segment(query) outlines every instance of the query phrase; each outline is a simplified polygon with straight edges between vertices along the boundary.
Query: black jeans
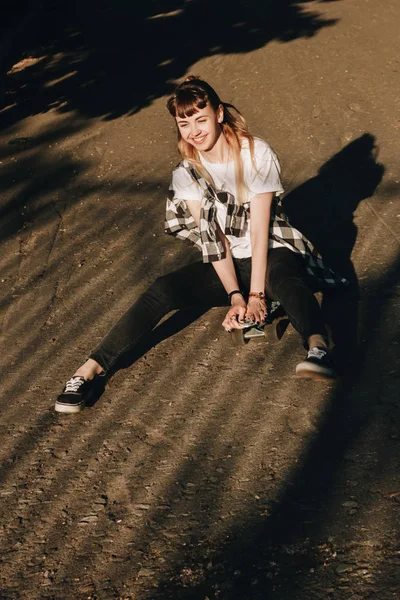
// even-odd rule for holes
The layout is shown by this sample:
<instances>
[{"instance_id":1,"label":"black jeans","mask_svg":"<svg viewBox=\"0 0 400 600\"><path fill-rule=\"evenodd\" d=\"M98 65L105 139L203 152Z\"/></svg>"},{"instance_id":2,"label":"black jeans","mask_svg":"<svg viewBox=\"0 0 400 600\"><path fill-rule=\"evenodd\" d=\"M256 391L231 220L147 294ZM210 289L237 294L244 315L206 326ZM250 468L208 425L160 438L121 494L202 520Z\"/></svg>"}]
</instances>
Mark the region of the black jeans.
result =
<instances>
[{"instance_id":1,"label":"black jeans","mask_svg":"<svg viewBox=\"0 0 400 600\"><path fill-rule=\"evenodd\" d=\"M172 310L201 307L208 308L229 305L227 295L212 265L197 262L158 278L132 305L113 327L90 356L107 372L124 353L133 349L143 335L150 332L164 316ZM303 257L285 248L278 248L269 250L266 283L266 292L270 298L280 301L293 326L301 335L307 348L307 339L315 333L327 338L327 333L319 305L314 295L314 290L306 272ZM246 293L249 291L251 272L251 258L234 260L240 288Z\"/></svg>"}]
</instances>

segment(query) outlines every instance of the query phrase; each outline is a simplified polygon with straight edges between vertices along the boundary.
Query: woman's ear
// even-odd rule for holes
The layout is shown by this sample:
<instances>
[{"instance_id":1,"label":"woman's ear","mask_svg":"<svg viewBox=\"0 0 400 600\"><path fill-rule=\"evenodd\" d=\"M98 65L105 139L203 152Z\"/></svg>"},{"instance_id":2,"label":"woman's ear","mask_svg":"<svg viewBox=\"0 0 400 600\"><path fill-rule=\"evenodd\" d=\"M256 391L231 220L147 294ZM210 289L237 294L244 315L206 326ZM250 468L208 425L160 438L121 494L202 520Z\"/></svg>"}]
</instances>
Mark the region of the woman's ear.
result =
<instances>
[{"instance_id":1,"label":"woman's ear","mask_svg":"<svg viewBox=\"0 0 400 600\"><path fill-rule=\"evenodd\" d=\"M221 103L218 107L217 112L217 119L218 123L222 123L224 119L224 108L222 104Z\"/></svg>"}]
</instances>

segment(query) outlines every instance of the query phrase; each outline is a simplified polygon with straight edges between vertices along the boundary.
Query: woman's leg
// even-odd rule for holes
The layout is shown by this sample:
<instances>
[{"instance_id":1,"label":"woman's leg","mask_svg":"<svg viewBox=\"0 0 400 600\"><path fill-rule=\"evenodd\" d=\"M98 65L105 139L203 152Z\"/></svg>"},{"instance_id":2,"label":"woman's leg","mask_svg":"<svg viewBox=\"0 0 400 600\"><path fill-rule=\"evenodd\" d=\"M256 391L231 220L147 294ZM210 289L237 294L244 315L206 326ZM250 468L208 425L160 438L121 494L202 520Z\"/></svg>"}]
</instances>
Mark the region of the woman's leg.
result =
<instances>
[{"instance_id":1,"label":"woman's leg","mask_svg":"<svg viewBox=\"0 0 400 600\"><path fill-rule=\"evenodd\" d=\"M267 271L267 292L275 299L280 301L293 325L303 338L305 347L309 349L306 358L296 366L296 374L301 377L326 380L330 380L337 375L328 348L328 337L321 309L308 282L308 278L303 257L285 248L278 248L270 251L268 256Z\"/></svg>"},{"instance_id":2,"label":"woman's leg","mask_svg":"<svg viewBox=\"0 0 400 600\"><path fill-rule=\"evenodd\" d=\"M172 310L200 306L209 307L226 305L228 302L226 293L212 265L198 262L184 267L174 272L158 278L132 305L107 334L90 356L89 367L96 367L96 372L109 371L121 355L133 348L143 335L150 332L164 316ZM76 373L85 377L80 368Z\"/></svg>"},{"instance_id":3,"label":"woman's leg","mask_svg":"<svg viewBox=\"0 0 400 600\"><path fill-rule=\"evenodd\" d=\"M277 248L269 250L267 268L267 293L274 299L281 303L293 326L301 335L306 347L311 347L322 344L326 347L328 336L320 307L307 281L308 277L302 256L285 248Z\"/></svg>"},{"instance_id":4,"label":"woman's leg","mask_svg":"<svg viewBox=\"0 0 400 600\"><path fill-rule=\"evenodd\" d=\"M228 304L228 299L223 287L211 264L195 263L157 279L121 317L84 364L77 370L75 374L66 384L63 391L57 398L55 405L55 411L65 413L76 413L84 408L86 398L92 387L92 381L96 374L109 371L121 355L134 347L141 337L152 330L162 317L172 310L181 308L222 306Z\"/></svg>"}]
</instances>

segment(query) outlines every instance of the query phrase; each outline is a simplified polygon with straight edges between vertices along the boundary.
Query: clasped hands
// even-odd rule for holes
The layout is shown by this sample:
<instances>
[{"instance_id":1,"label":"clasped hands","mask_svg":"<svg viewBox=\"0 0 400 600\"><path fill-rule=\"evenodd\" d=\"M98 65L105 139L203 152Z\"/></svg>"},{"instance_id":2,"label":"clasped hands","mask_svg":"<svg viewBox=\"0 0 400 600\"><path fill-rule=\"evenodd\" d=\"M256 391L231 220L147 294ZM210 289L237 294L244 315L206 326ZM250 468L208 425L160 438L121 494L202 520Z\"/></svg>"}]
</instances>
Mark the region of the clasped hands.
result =
<instances>
[{"instance_id":1,"label":"clasped hands","mask_svg":"<svg viewBox=\"0 0 400 600\"><path fill-rule=\"evenodd\" d=\"M222 324L223 328L228 332L230 332L234 329L241 329L246 321L250 321L254 323L261 324L266 320L267 314L267 309L265 300L260 298L250 297L247 303L241 295L237 294L232 297L232 304L228 311Z\"/></svg>"}]
</instances>

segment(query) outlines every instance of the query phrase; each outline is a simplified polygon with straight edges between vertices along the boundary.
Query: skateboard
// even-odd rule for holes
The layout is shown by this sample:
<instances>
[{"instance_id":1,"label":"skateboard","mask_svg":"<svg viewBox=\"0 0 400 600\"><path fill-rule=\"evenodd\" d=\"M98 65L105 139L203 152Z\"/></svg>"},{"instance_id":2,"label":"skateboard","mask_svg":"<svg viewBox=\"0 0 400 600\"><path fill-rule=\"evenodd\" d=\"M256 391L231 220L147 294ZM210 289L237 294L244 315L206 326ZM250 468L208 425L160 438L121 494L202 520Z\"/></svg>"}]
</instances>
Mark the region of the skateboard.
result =
<instances>
[{"instance_id":1,"label":"skateboard","mask_svg":"<svg viewBox=\"0 0 400 600\"><path fill-rule=\"evenodd\" d=\"M251 321L245 321L241 328L232 330L230 335L234 346L241 346L246 344L252 340L257 338L265 342L274 343L279 342L287 328L289 324L289 320L282 307L280 306L269 312L266 320L263 324L258 324Z\"/></svg>"}]
</instances>

